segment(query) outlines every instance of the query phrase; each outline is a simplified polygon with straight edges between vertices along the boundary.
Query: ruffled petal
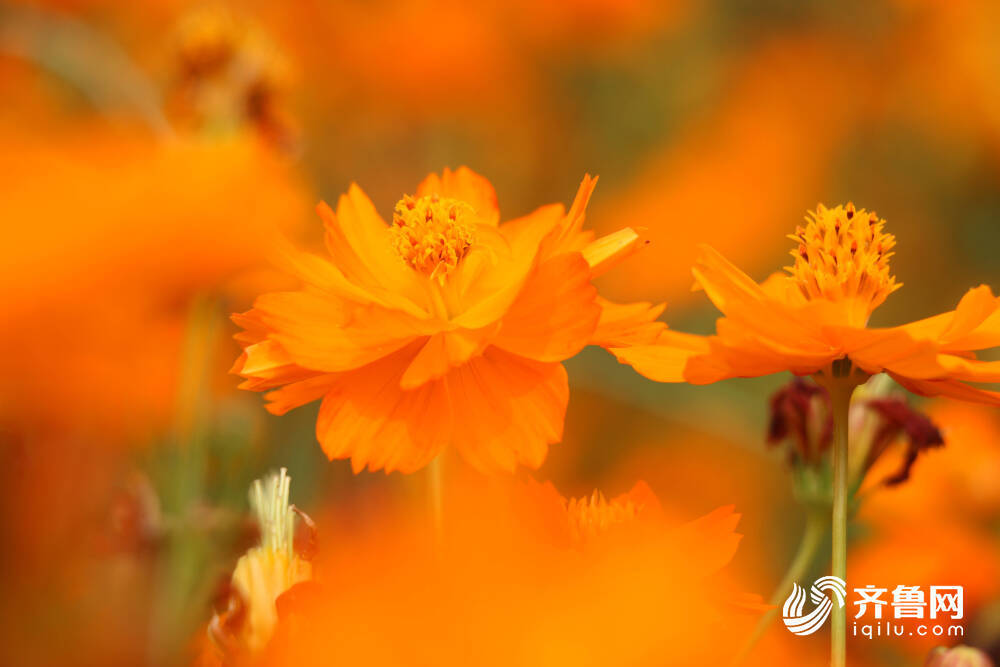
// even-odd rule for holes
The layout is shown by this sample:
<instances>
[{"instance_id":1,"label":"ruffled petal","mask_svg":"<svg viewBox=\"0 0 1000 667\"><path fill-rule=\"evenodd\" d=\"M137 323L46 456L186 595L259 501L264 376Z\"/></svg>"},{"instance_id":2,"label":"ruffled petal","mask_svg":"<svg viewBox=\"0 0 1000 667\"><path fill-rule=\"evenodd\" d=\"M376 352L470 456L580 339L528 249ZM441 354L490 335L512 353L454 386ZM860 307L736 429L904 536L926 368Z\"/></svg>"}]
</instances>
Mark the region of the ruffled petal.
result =
<instances>
[{"instance_id":1,"label":"ruffled petal","mask_svg":"<svg viewBox=\"0 0 1000 667\"><path fill-rule=\"evenodd\" d=\"M745 330L753 332L760 337L762 342L776 350L799 351L808 354L823 354L831 349L831 345L821 336L820 327L824 320L816 317L812 309L823 308L826 304L785 304L772 297L744 273L709 246L702 246L698 261L693 269L696 280L719 310Z\"/></svg>"},{"instance_id":2,"label":"ruffled petal","mask_svg":"<svg viewBox=\"0 0 1000 667\"><path fill-rule=\"evenodd\" d=\"M413 472L433 460L451 440L451 411L449 395L443 381L430 382L413 391L403 391L399 385L403 372L418 350L412 345L361 369L338 375L323 398L316 427L317 437L325 453L331 460L349 458L356 474L366 467L370 470Z\"/></svg>"},{"instance_id":3,"label":"ruffled petal","mask_svg":"<svg viewBox=\"0 0 1000 667\"><path fill-rule=\"evenodd\" d=\"M596 303L597 290L591 285L589 267L578 253L561 255L544 262L533 272L502 321L501 329L492 344L511 353L541 361L560 361L575 355L588 343L598 324L602 308Z\"/></svg>"},{"instance_id":4,"label":"ruffled petal","mask_svg":"<svg viewBox=\"0 0 1000 667\"><path fill-rule=\"evenodd\" d=\"M893 378L903 387L916 394L929 397L947 397L969 402L1000 406L1000 392L987 390L974 387L956 380L949 379L939 380L921 380L890 373Z\"/></svg>"},{"instance_id":5,"label":"ruffled petal","mask_svg":"<svg viewBox=\"0 0 1000 667\"><path fill-rule=\"evenodd\" d=\"M692 359L709 355L711 350L708 338L700 336L667 330L662 332L656 344L648 345L637 345L619 348L613 347L608 349L620 362L631 366L643 376L658 382L690 382L687 372L688 366ZM726 368L720 365L717 376L703 383L713 382L726 377Z\"/></svg>"},{"instance_id":6,"label":"ruffled petal","mask_svg":"<svg viewBox=\"0 0 1000 667\"><path fill-rule=\"evenodd\" d=\"M356 184L352 184L345 195L339 196L336 215L322 202L317 209L324 222L326 230L326 245L336 265L352 283L371 288L378 288L406 298L421 307L426 306L426 296L421 284L421 276L407 266L396 253L391 244L388 225L379 215L370 199Z\"/></svg>"},{"instance_id":7,"label":"ruffled petal","mask_svg":"<svg viewBox=\"0 0 1000 667\"><path fill-rule=\"evenodd\" d=\"M828 330L831 336L835 336L842 346L847 356L858 366L868 373L873 374L889 371L915 378L928 379L942 377L946 371L938 362L938 347L930 341L914 339L908 332L901 328L881 329L873 329L839 328L833 327Z\"/></svg>"},{"instance_id":8,"label":"ruffled petal","mask_svg":"<svg viewBox=\"0 0 1000 667\"><path fill-rule=\"evenodd\" d=\"M430 333L419 327L421 323L402 313L375 306L361 307L346 307L341 303L322 294L309 292L287 292L262 295L253 308L268 327L268 338L278 343L294 363L313 370L331 372L349 370L369 363L405 346L416 337Z\"/></svg>"},{"instance_id":9,"label":"ruffled petal","mask_svg":"<svg viewBox=\"0 0 1000 667\"><path fill-rule=\"evenodd\" d=\"M327 293L335 297L361 305L376 304L388 308L397 309L419 318L429 318L428 311L403 295L394 293L373 285L352 282L337 266L328 260L312 254L295 249L288 243L283 241L278 244L275 255L275 262L278 267L302 281L305 285ZM320 204L321 215L334 216L324 204Z\"/></svg>"},{"instance_id":10,"label":"ruffled petal","mask_svg":"<svg viewBox=\"0 0 1000 667\"><path fill-rule=\"evenodd\" d=\"M986 383L1000 383L1000 361L985 361L946 354L938 356L938 361L946 370L949 378L965 382Z\"/></svg>"},{"instance_id":11,"label":"ruffled petal","mask_svg":"<svg viewBox=\"0 0 1000 667\"><path fill-rule=\"evenodd\" d=\"M701 245L698 258L692 271L697 282L718 310L724 314L728 314L732 304L741 302L760 303L766 301L767 295L757 283L710 246Z\"/></svg>"},{"instance_id":12,"label":"ruffled petal","mask_svg":"<svg viewBox=\"0 0 1000 667\"><path fill-rule=\"evenodd\" d=\"M315 376L316 372L298 366L281 346L275 342L267 340L268 326L260 320L259 312L253 310L240 314L234 314L231 319L245 330L234 336L245 348L228 372L245 378L238 388L253 391L262 391Z\"/></svg>"},{"instance_id":13,"label":"ruffled petal","mask_svg":"<svg viewBox=\"0 0 1000 667\"><path fill-rule=\"evenodd\" d=\"M248 346L234 364L230 372L245 378L238 388L254 391L261 391L313 376L316 372L302 367L294 363L286 352L274 341L265 340Z\"/></svg>"},{"instance_id":14,"label":"ruffled petal","mask_svg":"<svg viewBox=\"0 0 1000 667\"><path fill-rule=\"evenodd\" d=\"M355 473L363 469L412 472L428 463L447 446L452 445L473 465L484 470L511 470L518 464L538 467L544 459L548 445L561 439L569 385L563 366L526 360L493 347L443 376L408 392L400 387L401 376L418 351L417 343L363 368L334 376L323 400L317 425L317 438L330 459L350 458Z\"/></svg>"},{"instance_id":15,"label":"ruffled petal","mask_svg":"<svg viewBox=\"0 0 1000 667\"><path fill-rule=\"evenodd\" d=\"M637 345L647 345L655 342L666 328L666 324L657 320L665 308L665 304L651 304L647 302L640 302L625 304L617 304L598 296L596 302L601 308L601 314L598 326L590 340L590 344L606 347L623 347Z\"/></svg>"},{"instance_id":16,"label":"ruffled petal","mask_svg":"<svg viewBox=\"0 0 1000 667\"><path fill-rule=\"evenodd\" d=\"M511 471L519 464L538 469L544 460L550 444L561 441L569 393L567 374L560 363L544 363L522 358L491 346L485 354L454 370L444 380L453 402L453 444L469 464L486 471L497 470Z\"/></svg>"},{"instance_id":17,"label":"ruffled petal","mask_svg":"<svg viewBox=\"0 0 1000 667\"><path fill-rule=\"evenodd\" d=\"M499 230L506 243L506 248L498 248L489 265L474 267L478 274L475 281L468 281L462 296L464 310L452 320L455 325L468 329L478 329L497 321L505 314L519 294L531 271L535 267L541 242L559 223L563 216L563 206L551 205L538 209L527 216L501 224ZM463 280L462 272L466 270L464 261L456 276L457 280Z\"/></svg>"},{"instance_id":18,"label":"ruffled petal","mask_svg":"<svg viewBox=\"0 0 1000 667\"><path fill-rule=\"evenodd\" d=\"M968 291L961 300L955 310L905 325L900 327L916 338L931 339L940 344L942 351L949 352L958 352L979 350L1000 346L1000 301L985 284Z\"/></svg>"},{"instance_id":19,"label":"ruffled petal","mask_svg":"<svg viewBox=\"0 0 1000 667\"><path fill-rule=\"evenodd\" d=\"M425 383L446 375L453 367L461 365L484 350L492 335L496 332L497 326L493 326L474 331L462 329L440 333L430 337L407 368L401 379L400 385L403 390L415 389Z\"/></svg>"},{"instance_id":20,"label":"ruffled petal","mask_svg":"<svg viewBox=\"0 0 1000 667\"><path fill-rule=\"evenodd\" d=\"M718 321L719 335L709 338L710 351L708 355L693 357L685 370L686 381L695 384L705 384L727 378L736 377L746 378L763 376L786 371L799 375L809 375L827 366L840 355L829 350L812 353L784 347L770 340L758 336L725 318Z\"/></svg>"},{"instance_id":21,"label":"ruffled petal","mask_svg":"<svg viewBox=\"0 0 1000 667\"><path fill-rule=\"evenodd\" d=\"M267 401L266 409L272 414L281 416L293 409L320 399L326 395L335 385L338 380L337 374L321 373L314 373L309 377L290 382L284 386L269 392L264 396Z\"/></svg>"}]
</instances>

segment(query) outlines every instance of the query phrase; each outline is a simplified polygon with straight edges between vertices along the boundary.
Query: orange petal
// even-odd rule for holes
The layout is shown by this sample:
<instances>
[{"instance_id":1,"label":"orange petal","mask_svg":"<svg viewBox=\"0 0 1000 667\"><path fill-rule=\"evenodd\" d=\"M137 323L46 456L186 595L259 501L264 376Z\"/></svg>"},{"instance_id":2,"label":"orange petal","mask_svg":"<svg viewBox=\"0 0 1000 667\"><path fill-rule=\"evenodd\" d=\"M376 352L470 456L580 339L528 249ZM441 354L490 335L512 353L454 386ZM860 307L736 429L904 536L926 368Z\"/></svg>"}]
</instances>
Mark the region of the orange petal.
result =
<instances>
[{"instance_id":1,"label":"orange petal","mask_svg":"<svg viewBox=\"0 0 1000 667\"><path fill-rule=\"evenodd\" d=\"M444 379L453 402L454 445L471 465L483 470L513 470L518 463L535 469L543 463L549 444L561 441L565 412L569 394L567 374L560 363L544 363L522 358L491 346L483 355L456 369Z\"/></svg>"},{"instance_id":2,"label":"orange petal","mask_svg":"<svg viewBox=\"0 0 1000 667\"><path fill-rule=\"evenodd\" d=\"M362 307L345 307L343 303L322 294L309 292L269 293L258 298L255 308L269 328L269 338L277 342L294 362L301 366L318 371L335 372L353 369L373 361L403 347L424 332L413 319L401 313L376 306Z\"/></svg>"},{"instance_id":3,"label":"orange petal","mask_svg":"<svg viewBox=\"0 0 1000 667\"><path fill-rule=\"evenodd\" d=\"M612 268L649 242L641 236L632 228L626 228L601 237L587 244L582 251L583 256L591 268L591 276L596 278Z\"/></svg>"},{"instance_id":4,"label":"orange petal","mask_svg":"<svg viewBox=\"0 0 1000 667\"><path fill-rule=\"evenodd\" d=\"M391 293L404 296L415 304L423 306L426 298L418 275L403 262L392 247L388 226L378 214L372 202L356 184L351 184L347 194L339 198L335 216L326 205L321 204L318 210L325 223L327 247L337 267L355 284L383 289Z\"/></svg>"},{"instance_id":5,"label":"orange petal","mask_svg":"<svg viewBox=\"0 0 1000 667\"><path fill-rule=\"evenodd\" d=\"M785 350L790 353L823 354L830 350L830 345L820 337L820 326L825 320L814 312L813 308L822 308L824 304L783 303L774 298L777 294L772 286L770 295L756 283L711 247L703 245L693 272L697 281L717 308L744 328L759 335L766 344L778 351Z\"/></svg>"},{"instance_id":6,"label":"orange petal","mask_svg":"<svg viewBox=\"0 0 1000 667\"><path fill-rule=\"evenodd\" d=\"M622 363L630 365L643 376L659 382L689 382L686 372L689 363L693 358L710 355L709 338L667 330L662 332L656 344L650 345L640 345L618 348L613 347L608 349ZM705 382L713 382L726 376L725 371L720 369L719 376Z\"/></svg>"},{"instance_id":7,"label":"orange petal","mask_svg":"<svg viewBox=\"0 0 1000 667\"><path fill-rule=\"evenodd\" d=\"M699 256L692 271L697 281L720 312L727 314L732 302L764 302L766 295L759 285L710 246L701 245Z\"/></svg>"},{"instance_id":8,"label":"orange petal","mask_svg":"<svg viewBox=\"0 0 1000 667\"><path fill-rule=\"evenodd\" d=\"M982 285L968 291L963 297L956 308L954 318L948 327L941 333L940 341L947 343L958 341L974 332L992 315L996 313L1000 304L988 285ZM995 332L997 337L994 345L1000 344L1000 326Z\"/></svg>"},{"instance_id":9,"label":"orange petal","mask_svg":"<svg viewBox=\"0 0 1000 667\"><path fill-rule=\"evenodd\" d=\"M1000 361L983 361L950 355L940 355L937 360L946 369L949 378L965 382L988 383L1000 383Z\"/></svg>"},{"instance_id":10,"label":"orange petal","mask_svg":"<svg viewBox=\"0 0 1000 667\"><path fill-rule=\"evenodd\" d=\"M254 391L261 391L314 376L315 372L295 364L284 350L275 342L266 340L247 347L234 365L230 372L240 375L246 380L240 384L238 388Z\"/></svg>"},{"instance_id":11,"label":"orange petal","mask_svg":"<svg viewBox=\"0 0 1000 667\"><path fill-rule=\"evenodd\" d=\"M411 472L429 463L445 446L454 445L471 464L484 470L511 469L518 463L538 468L544 458L548 445L561 439L563 419L568 398L568 383L562 365L530 361L491 347L484 354L409 392L399 387L404 370L418 351L415 344L360 369L338 375L323 400L316 435L329 458L351 458L354 471L362 469Z\"/></svg>"},{"instance_id":12,"label":"orange petal","mask_svg":"<svg viewBox=\"0 0 1000 667\"><path fill-rule=\"evenodd\" d=\"M420 197L437 194L443 197L461 200L471 205L484 223L495 227L499 222L500 217L496 193L490 181L464 165L453 171L445 167L441 176L431 173L417 187L416 196Z\"/></svg>"},{"instance_id":13,"label":"orange petal","mask_svg":"<svg viewBox=\"0 0 1000 667\"><path fill-rule=\"evenodd\" d=\"M969 402L979 403L1000 406L1000 392L976 388L953 379L935 380L922 380L910 378L890 373L893 378L902 386L914 393L929 397L947 397Z\"/></svg>"},{"instance_id":14,"label":"orange petal","mask_svg":"<svg viewBox=\"0 0 1000 667\"><path fill-rule=\"evenodd\" d=\"M284 386L269 392L264 396L267 401L266 408L272 415L282 415L293 409L320 399L327 394L336 383L338 378L336 374L323 373L290 382Z\"/></svg>"},{"instance_id":15,"label":"orange petal","mask_svg":"<svg viewBox=\"0 0 1000 667\"><path fill-rule=\"evenodd\" d=\"M499 230L509 250L504 256L497 257L497 263L490 267L481 267L476 280L467 285L462 296L465 307L465 311L451 320L455 325L469 329L479 329L495 322L503 316L517 297L535 264L541 242L552 231L562 218L563 210L562 205L549 205L538 209L527 216L501 224Z\"/></svg>"},{"instance_id":16,"label":"orange petal","mask_svg":"<svg viewBox=\"0 0 1000 667\"><path fill-rule=\"evenodd\" d=\"M939 378L946 372L938 362L938 347L929 341L915 339L902 328L882 329L861 329L842 327L831 327L827 331L838 340L846 353L855 364L867 372L873 374L888 370L906 376L916 378Z\"/></svg>"},{"instance_id":17,"label":"orange petal","mask_svg":"<svg viewBox=\"0 0 1000 667\"><path fill-rule=\"evenodd\" d=\"M682 544L690 544L692 548L697 547L698 559L695 565L698 572L710 574L719 570L729 562L735 554L742 536L734 531L742 515L734 512L734 505L719 508L702 517L682 526L677 535Z\"/></svg>"},{"instance_id":18,"label":"orange petal","mask_svg":"<svg viewBox=\"0 0 1000 667\"><path fill-rule=\"evenodd\" d=\"M1000 299L994 296L988 286L982 285L967 292L961 300L955 310L899 327L915 338L934 340L940 344L943 351L954 352L977 350L1000 346Z\"/></svg>"},{"instance_id":19,"label":"orange petal","mask_svg":"<svg viewBox=\"0 0 1000 667\"><path fill-rule=\"evenodd\" d=\"M278 267L301 280L307 285L317 288L332 295L363 305L374 303L389 308L399 309L415 317L425 318L430 316L424 307L419 306L403 295L390 292L371 283L365 284L352 282L339 268L328 260L309 253L297 250L288 243L283 241L278 244L275 254L275 262ZM320 204L321 215L334 216L325 204Z\"/></svg>"},{"instance_id":20,"label":"orange petal","mask_svg":"<svg viewBox=\"0 0 1000 667\"><path fill-rule=\"evenodd\" d=\"M570 209L560 223L558 231L554 231L552 237L546 240L545 247L545 256L551 256L567 252L581 251L586 244L590 242L593 236L592 232L583 232L583 227L585 220L585 211L597 183L598 178L585 174Z\"/></svg>"},{"instance_id":21,"label":"orange petal","mask_svg":"<svg viewBox=\"0 0 1000 667\"><path fill-rule=\"evenodd\" d=\"M665 304L654 305L644 302L625 304L617 304L598 296L597 301L602 310L598 326L589 343L606 347L622 347L654 343L666 327L665 323L656 321L665 309Z\"/></svg>"},{"instance_id":22,"label":"orange petal","mask_svg":"<svg viewBox=\"0 0 1000 667\"><path fill-rule=\"evenodd\" d=\"M491 334L496 332L496 326L481 330L473 331L463 329L439 333L430 337L407 368L401 379L400 385L403 390L412 390L429 381L442 377L454 367L464 363L474 356L482 352Z\"/></svg>"},{"instance_id":23,"label":"orange petal","mask_svg":"<svg viewBox=\"0 0 1000 667\"><path fill-rule=\"evenodd\" d=\"M525 284L519 296L503 319L500 330L493 344L512 353L541 361L560 361L576 354L586 345L597 327L601 311L595 300L598 291L590 284L589 268L578 253L559 255L543 263L536 269Z\"/></svg>"},{"instance_id":24,"label":"orange petal","mask_svg":"<svg viewBox=\"0 0 1000 667\"><path fill-rule=\"evenodd\" d=\"M728 378L738 377L747 378L764 376L787 371L799 375L809 375L825 367L839 355L830 351L814 353L783 348L772 341L758 337L727 318L722 318L717 325L720 335L708 338L710 353L691 357L684 371L685 381L694 384L705 384Z\"/></svg>"},{"instance_id":25,"label":"orange petal","mask_svg":"<svg viewBox=\"0 0 1000 667\"><path fill-rule=\"evenodd\" d=\"M317 437L324 451L330 459L350 458L354 472L359 472L367 466L369 470L413 472L431 461L451 440L450 398L442 381L430 382L413 391L404 391L399 388L400 377L417 350L412 345L365 367L338 375L323 399L316 427Z\"/></svg>"}]
</instances>

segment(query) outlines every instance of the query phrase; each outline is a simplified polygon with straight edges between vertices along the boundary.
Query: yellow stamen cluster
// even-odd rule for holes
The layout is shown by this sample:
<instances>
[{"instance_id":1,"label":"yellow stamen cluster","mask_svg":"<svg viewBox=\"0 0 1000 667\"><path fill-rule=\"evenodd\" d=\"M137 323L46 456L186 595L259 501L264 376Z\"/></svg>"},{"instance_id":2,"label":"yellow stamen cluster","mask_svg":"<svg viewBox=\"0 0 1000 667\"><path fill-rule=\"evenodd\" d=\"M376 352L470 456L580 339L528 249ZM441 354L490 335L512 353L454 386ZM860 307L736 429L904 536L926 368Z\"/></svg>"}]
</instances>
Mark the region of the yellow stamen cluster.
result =
<instances>
[{"instance_id":1,"label":"yellow stamen cluster","mask_svg":"<svg viewBox=\"0 0 1000 667\"><path fill-rule=\"evenodd\" d=\"M609 502L603 494L595 490L591 496L587 497L570 499L567 504L567 513L573 538L578 542L585 542L600 535L615 525L634 520L644 507L630 499L615 499Z\"/></svg>"},{"instance_id":2,"label":"yellow stamen cluster","mask_svg":"<svg viewBox=\"0 0 1000 667\"><path fill-rule=\"evenodd\" d=\"M460 200L440 197L436 194L417 198L406 196L396 204L391 229L393 247L407 265L426 276L443 281L451 271L455 269L468 252L475 240L476 213L472 206Z\"/></svg>"},{"instance_id":3,"label":"yellow stamen cluster","mask_svg":"<svg viewBox=\"0 0 1000 667\"><path fill-rule=\"evenodd\" d=\"M885 222L873 212L856 209L852 202L846 205L830 209L821 204L807 216L805 227L799 226L790 238L799 244L790 252L796 262L787 269L807 299L825 299L836 301L857 298L867 306L866 317L894 291L901 286L890 273L889 261L895 244L894 236L883 231Z\"/></svg>"}]
</instances>

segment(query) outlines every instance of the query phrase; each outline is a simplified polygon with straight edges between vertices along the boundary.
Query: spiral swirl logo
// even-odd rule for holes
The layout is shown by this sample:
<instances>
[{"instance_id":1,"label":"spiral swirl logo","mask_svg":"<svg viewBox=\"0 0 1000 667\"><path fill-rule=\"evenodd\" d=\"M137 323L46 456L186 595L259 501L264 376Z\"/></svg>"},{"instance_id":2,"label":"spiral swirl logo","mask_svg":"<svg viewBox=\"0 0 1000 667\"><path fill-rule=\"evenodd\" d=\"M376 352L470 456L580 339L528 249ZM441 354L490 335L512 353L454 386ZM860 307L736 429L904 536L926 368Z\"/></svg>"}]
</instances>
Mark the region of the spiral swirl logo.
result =
<instances>
[{"instance_id":1,"label":"spiral swirl logo","mask_svg":"<svg viewBox=\"0 0 1000 667\"><path fill-rule=\"evenodd\" d=\"M815 633L826 621L831 613L835 599L840 608L845 607L846 591L846 581L834 576L825 576L815 581L810 588L809 597L816 606L807 614L802 613L806 598L806 591L795 582L791 593L785 601L783 607L783 621L788 630L797 636L806 636Z\"/></svg>"}]
</instances>

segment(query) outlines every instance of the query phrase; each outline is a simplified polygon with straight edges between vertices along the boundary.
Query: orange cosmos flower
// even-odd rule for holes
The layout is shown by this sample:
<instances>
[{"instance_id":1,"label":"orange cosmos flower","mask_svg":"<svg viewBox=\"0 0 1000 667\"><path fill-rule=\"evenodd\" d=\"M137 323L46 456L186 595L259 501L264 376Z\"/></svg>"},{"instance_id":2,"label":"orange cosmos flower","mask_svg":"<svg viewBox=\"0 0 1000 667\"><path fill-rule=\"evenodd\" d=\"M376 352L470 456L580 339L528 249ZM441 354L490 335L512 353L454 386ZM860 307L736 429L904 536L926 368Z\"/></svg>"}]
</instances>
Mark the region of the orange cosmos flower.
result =
<instances>
[{"instance_id":1,"label":"orange cosmos flower","mask_svg":"<svg viewBox=\"0 0 1000 667\"><path fill-rule=\"evenodd\" d=\"M614 351L620 360L657 381L705 384L732 377L754 377L788 370L800 376L831 370L834 363L868 374L886 372L909 391L928 396L944 396L1000 405L1000 394L968 383L1000 382L1000 362L977 361L975 352L1000 345L1000 302L986 285L968 291L954 311L895 328L866 328L869 315L893 292L901 287L889 270L896 238L886 232L884 219L850 204L830 209L820 205L794 233L793 265L759 285L711 248L704 246L693 272L697 282L725 316L718 321L716 334L709 338L663 331L657 343Z\"/></svg>"},{"instance_id":2,"label":"orange cosmos flower","mask_svg":"<svg viewBox=\"0 0 1000 667\"><path fill-rule=\"evenodd\" d=\"M452 444L475 467L511 470L518 463L538 468L551 444L561 439L569 386L562 363L588 344L620 346L653 341L665 325L653 322L663 307L646 304L615 305L600 298L590 281L640 245L640 236L630 227L597 239L583 228L585 207L597 180L586 175L568 212L559 205L547 205L524 217L501 224L494 190L488 181L465 167L428 176L411 196L404 196L395 206L391 224L384 222L367 196L355 184L339 200L336 213L324 203L317 208L325 224L329 260L285 249L283 264L306 284L298 291L262 295L249 312L233 317L246 330L237 336L245 349L232 370L246 379L243 389L270 391L268 410L277 415L322 397L316 437L330 458L351 458L354 469L415 471Z\"/></svg>"}]
</instances>

